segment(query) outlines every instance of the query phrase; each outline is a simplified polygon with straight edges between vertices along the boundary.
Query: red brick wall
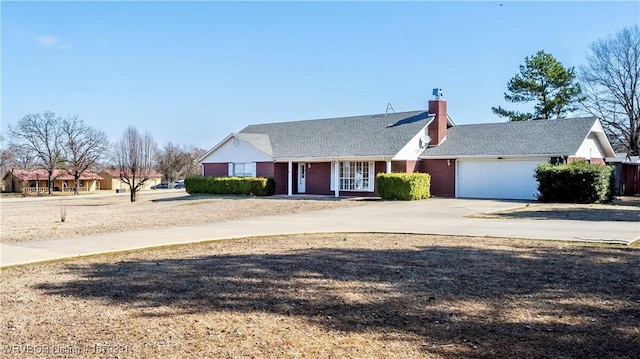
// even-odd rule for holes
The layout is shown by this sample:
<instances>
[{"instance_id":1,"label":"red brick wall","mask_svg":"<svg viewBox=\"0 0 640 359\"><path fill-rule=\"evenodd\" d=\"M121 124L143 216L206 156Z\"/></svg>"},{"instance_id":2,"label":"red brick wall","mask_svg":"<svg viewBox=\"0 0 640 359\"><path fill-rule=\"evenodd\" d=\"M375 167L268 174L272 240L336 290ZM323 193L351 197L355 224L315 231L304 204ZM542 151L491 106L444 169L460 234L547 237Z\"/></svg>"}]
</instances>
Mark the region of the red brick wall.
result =
<instances>
[{"instance_id":1,"label":"red brick wall","mask_svg":"<svg viewBox=\"0 0 640 359\"><path fill-rule=\"evenodd\" d=\"M428 112L431 114L436 114L435 118L431 123L428 128L428 134L431 139L430 145L436 145L440 144L445 137L447 133L447 106L446 101L442 100L433 100L429 101L428 108Z\"/></svg>"},{"instance_id":2,"label":"red brick wall","mask_svg":"<svg viewBox=\"0 0 640 359\"><path fill-rule=\"evenodd\" d=\"M309 168L307 163L306 192L308 194L329 195L333 195L335 192L331 190L331 167L333 164L329 162L314 163ZM376 191L372 192L356 192L340 191L340 196L352 196L363 197L380 196L377 192L377 187L375 187ZM375 174L386 172L386 163L383 161L375 162L374 182L375 180ZM294 183L297 184L297 164L294 164L295 175L294 179Z\"/></svg>"},{"instance_id":3,"label":"red brick wall","mask_svg":"<svg viewBox=\"0 0 640 359\"><path fill-rule=\"evenodd\" d=\"M272 162L256 162L256 176L259 177L273 177L274 175L274 163Z\"/></svg>"},{"instance_id":4,"label":"red brick wall","mask_svg":"<svg viewBox=\"0 0 640 359\"><path fill-rule=\"evenodd\" d=\"M448 160L435 159L433 160L422 160L421 172L429 173L431 176L431 195L438 197L455 197L455 171L456 163L454 159Z\"/></svg>"},{"instance_id":5,"label":"red brick wall","mask_svg":"<svg viewBox=\"0 0 640 359\"><path fill-rule=\"evenodd\" d=\"M288 163L274 163L274 175L273 175L276 187L275 192L277 194L287 194L287 184L288 178L287 174L288 170Z\"/></svg>"},{"instance_id":6,"label":"red brick wall","mask_svg":"<svg viewBox=\"0 0 640 359\"><path fill-rule=\"evenodd\" d=\"M590 163L593 164L601 165L605 165L605 160L602 158L591 158ZM567 159L567 163L570 163L578 161L584 161L587 159L583 157L568 157Z\"/></svg>"},{"instance_id":7,"label":"red brick wall","mask_svg":"<svg viewBox=\"0 0 640 359\"><path fill-rule=\"evenodd\" d=\"M331 189L331 167L333 164L329 162L313 162L307 163L306 176L306 194L329 195L335 194ZM273 166L273 174L276 184L276 194L287 194L287 183L288 179L287 175L288 167L288 163L275 163ZM405 172L412 173L417 171L424 172L421 167L421 162L415 161L392 161L392 172ZM379 196L377 189L377 182L375 182L374 192L353 192L341 191L340 196L353 196L364 197ZM298 193L297 183L298 179L298 163L293 162L292 168L292 194ZM386 161L376 161L374 167L374 182L375 176L379 173L386 173ZM266 174L261 174L262 169L260 163L257 163L257 175L266 176Z\"/></svg>"},{"instance_id":8,"label":"red brick wall","mask_svg":"<svg viewBox=\"0 0 640 359\"><path fill-rule=\"evenodd\" d=\"M330 188L331 182L331 163L327 162L315 163L307 163L306 182L306 193L328 195L333 194ZM297 175L296 180L297 182Z\"/></svg>"},{"instance_id":9,"label":"red brick wall","mask_svg":"<svg viewBox=\"0 0 640 359\"><path fill-rule=\"evenodd\" d=\"M331 167L333 164L329 162L311 162L311 168L307 162L306 183L306 194L327 195L333 195L334 191L331 188ZM286 194L287 178L287 164L276 163L276 193ZM378 196L377 187L375 192L354 192L340 191L340 196L354 196L363 197ZM293 194L298 193L297 184L298 163L293 163ZM386 172L386 164L383 160L382 162L375 162L374 179L375 182L375 174ZM278 180L280 172L282 177L282 181ZM282 170L279 169L281 164Z\"/></svg>"},{"instance_id":10,"label":"red brick wall","mask_svg":"<svg viewBox=\"0 0 640 359\"><path fill-rule=\"evenodd\" d=\"M392 161L391 164L391 171L397 173L411 173L415 172L419 170L419 162L417 161ZM385 164L384 171L382 172L386 172L386 162L381 162Z\"/></svg>"},{"instance_id":11,"label":"red brick wall","mask_svg":"<svg viewBox=\"0 0 640 359\"><path fill-rule=\"evenodd\" d=\"M228 163L203 163L204 169L204 175L207 176L212 176L216 177L223 176L228 176Z\"/></svg>"}]
</instances>

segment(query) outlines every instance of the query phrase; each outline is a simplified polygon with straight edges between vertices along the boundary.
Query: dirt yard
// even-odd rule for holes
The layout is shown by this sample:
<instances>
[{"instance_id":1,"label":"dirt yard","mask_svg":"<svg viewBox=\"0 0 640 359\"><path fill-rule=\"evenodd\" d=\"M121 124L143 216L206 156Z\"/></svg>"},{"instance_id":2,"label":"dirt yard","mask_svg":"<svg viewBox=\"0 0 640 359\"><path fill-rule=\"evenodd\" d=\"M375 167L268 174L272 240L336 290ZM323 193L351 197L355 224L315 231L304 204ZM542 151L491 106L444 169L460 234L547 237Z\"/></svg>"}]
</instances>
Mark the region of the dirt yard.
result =
<instances>
[{"instance_id":1,"label":"dirt yard","mask_svg":"<svg viewBox=\"0 0 640 359\"><path fill-rule=\"evenodd\" d=\"M630 358L640 353L640 251L636 248L502 239L380 234L335 234L243 239L93 257L53 263L14 267L2 271L0 322L1 357L53 357L184 358Z\"/></svg>"},{"instance_id":2,"label":"dirt yard","mask_svg":"<svg viewBox=\"0 0 640 359\"><path fill-rule=\"evenodd\" d=\"M210 223L242 218L293 213L330 208L360 205L367 202L357 199L335 199L331 197L322 197L311 199L296 196L293 200L282 196L264 197L189 196L185 191L175 190L142 191L135 203L130 202L128 193L108 196L96 195L69 196L50 198L10 198L0 197L1 224L0 233L0 241L5 243L57 238L64 238L101 233L110 233L142 229ZM61 222L61 215L66 212L65 221Z\"/></svg>"}]
</instances>

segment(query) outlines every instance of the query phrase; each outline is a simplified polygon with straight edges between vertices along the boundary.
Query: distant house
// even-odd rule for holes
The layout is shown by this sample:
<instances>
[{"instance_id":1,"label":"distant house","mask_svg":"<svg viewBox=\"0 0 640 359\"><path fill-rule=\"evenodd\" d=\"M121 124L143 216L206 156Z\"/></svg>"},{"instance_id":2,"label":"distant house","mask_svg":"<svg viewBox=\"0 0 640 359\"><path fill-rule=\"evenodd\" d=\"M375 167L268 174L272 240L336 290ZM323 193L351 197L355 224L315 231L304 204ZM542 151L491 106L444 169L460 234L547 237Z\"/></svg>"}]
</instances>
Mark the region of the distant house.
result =
<instances>
[{"instance_id":1,"label":"distant house","mask_svg":"<svg viewBox=\"0 0 640 359\"><path fill-rule=\"evenodd\" d=\"M598 118L584 118L495 123L456 126L448 115L446 102L438 97L428 103L428 110L360 116L250 125L238 132L230 134L197 160L202 165L202 174L208 176L274 176L277 194L300 194L378 196L375 175L382 172L426 172L432 176L432 195L446 197L492 198L505 199L535 199L537 184L533 176L535 167L540 163L549 161L564 162L582 159L595 163L604 164L604 158L614 154Z\"/></svg>"},{"instance_id":2,"label":"distant house","mask_svg":"<svg viewBox=\"0 0 640 359\"><path fill-rule=\"evenodd\" d=\"M35 170L21 169L12 169L5 174L3 178L6 192L24 193L27 194L48 192L48 174L46 170L40 169ZM53 181L53 191L68 192L72 192L74 188L74 177L65 171L56 169L53 173L52 177ZM78 191L95 191L100 190L100 180L103 178L94 172L86 171L79 179Z\"/></svg>"},{"instance_id":3,"label":"distant house","mask_svg":"<svg viewBox=\"0 0 640 359\"><path fill-rule=\"evenodd\" d=\"M103 178L100 182L100 188L104 190L125 190L129 188L127 184L122 181L120 175L121 173L119 169L111 168L109 169L105 169L99 172L99 175ZM145 183L142 189L144 190L149 189L153 186L157 184L161 183L162 175L158 172L153 169L150 173L149 178Z\"/></svg>"}]
</instances>

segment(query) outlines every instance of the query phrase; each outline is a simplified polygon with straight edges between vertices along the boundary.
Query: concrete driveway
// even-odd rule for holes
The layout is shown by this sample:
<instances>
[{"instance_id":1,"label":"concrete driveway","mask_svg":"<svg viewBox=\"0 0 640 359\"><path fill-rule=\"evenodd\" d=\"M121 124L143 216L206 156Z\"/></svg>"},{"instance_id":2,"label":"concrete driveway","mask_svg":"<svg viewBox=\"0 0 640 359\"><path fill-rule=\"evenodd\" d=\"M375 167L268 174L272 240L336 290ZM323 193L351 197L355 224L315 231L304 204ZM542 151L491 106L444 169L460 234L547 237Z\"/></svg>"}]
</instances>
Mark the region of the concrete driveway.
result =
<instances>
[{"instance_id":1,"label":"concrete driveway","mask_svg":"<svg viewBox=\"0 0 640 359\"><path fill-rule=\"evenodd\" d=\"M453 199L432 198L424 201L402 202L373 201L362 206L314 211L288 215L269 216L209 224L96 235L73 238L0 244L0 267L93 254L137 249L150 247L254 236L307 233L357 232L406 233L480 236L598 242L628 244L640 237L640 223L626 222L511 219L492 219L470 218L466 216L486 213L524 206L526 202L487 200Z\"/></svg>"}]
</instances>

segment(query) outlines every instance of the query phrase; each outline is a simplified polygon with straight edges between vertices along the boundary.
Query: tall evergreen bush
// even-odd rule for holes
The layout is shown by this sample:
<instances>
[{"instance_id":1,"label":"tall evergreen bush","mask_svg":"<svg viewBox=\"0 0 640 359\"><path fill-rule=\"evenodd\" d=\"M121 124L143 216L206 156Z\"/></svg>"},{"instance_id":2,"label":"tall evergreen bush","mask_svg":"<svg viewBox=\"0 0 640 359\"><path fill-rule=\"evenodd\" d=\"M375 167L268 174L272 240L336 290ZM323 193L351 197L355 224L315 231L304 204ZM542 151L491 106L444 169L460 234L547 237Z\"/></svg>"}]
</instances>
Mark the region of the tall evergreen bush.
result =
<instances>
[{"instance_id":1,"label":"tall evergreen bush","mask_svg":"<svg viewBox=\"0 0 640 359\"><path fill-rule=\"evenodd\" d=\"M538 199L543 202L584 203L601 203L610 201L614 193L614 169L610 166L606 166L589 164L583 161L578 161L568 164L552 164L546 163L538 165L535 172L535 177L538 182Z\"/></svg>"}]
</instances>

